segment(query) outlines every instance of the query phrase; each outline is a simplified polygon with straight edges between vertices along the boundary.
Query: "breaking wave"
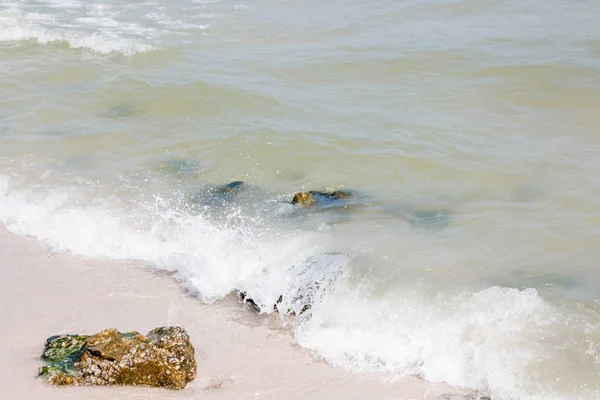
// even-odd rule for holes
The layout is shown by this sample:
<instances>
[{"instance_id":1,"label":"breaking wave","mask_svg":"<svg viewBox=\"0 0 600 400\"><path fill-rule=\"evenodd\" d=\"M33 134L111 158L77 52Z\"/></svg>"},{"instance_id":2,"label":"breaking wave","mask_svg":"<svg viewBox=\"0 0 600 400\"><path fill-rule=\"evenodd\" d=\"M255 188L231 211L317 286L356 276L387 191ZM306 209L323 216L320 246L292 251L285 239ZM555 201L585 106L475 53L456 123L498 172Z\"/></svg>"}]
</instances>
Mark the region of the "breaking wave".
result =
<instances>
[{"instance_id":1,"label":"breaking wave","mask_svg":"<svg viewBox=\"0 0 600 400\"><path fill-rule=\"evenodd\" d=\"M158 2L128 3L104 1L56 0L45 0L40 2L26 1L11 1L0 3L0 42L20 42L32 40L44 45L52 43L65 43L71 48L76 49L85 48L101 54L118 53L128 56L153 50L162 49L171 39L194 34L207 28L216 15L212 13L206 13L201 2L197 4L184 15L178 15L175 9Z\"/></svg>"},{"instance_id":2,"label":"breaking wave","mask_svg":"<svg viewBox=\"0 0 600 400\"><path fill-rule=\"evenodd\" d=\"M583 388L586 374L592 381L600 372L600 328L594 320L566 313L543 299L536 290L493 287L473 293L428 296L416 286L394 287L383 292L377 290L375 280L353 278L354 255L338 249L335 239L325 231L295 230L272 221L290 214L287 205L266 200L263 212L249 215L239 208L231 207L220 220L205 211L191 212L159 196L129 202L106 196L89 186L30 186L23 188L13 185L7 177L0 177L0 221L13 233L36 236L58 251L69 251L85 256L148 260L157 268L172 271L178 280L204 302L212 303L237 290L247 292L264 312L273 312L273 306L282 294L278 309L299 314L294 320L288 320L294 330L297 343L316 352L331 363L355 371L418 375L430 381L475 389L495 399L588 399L598 395L598 387ZM562 381L565 363L573 362L580 380ZM302 313L303 303L311 303L310 311Z\"/></svg>"}]
</instances>

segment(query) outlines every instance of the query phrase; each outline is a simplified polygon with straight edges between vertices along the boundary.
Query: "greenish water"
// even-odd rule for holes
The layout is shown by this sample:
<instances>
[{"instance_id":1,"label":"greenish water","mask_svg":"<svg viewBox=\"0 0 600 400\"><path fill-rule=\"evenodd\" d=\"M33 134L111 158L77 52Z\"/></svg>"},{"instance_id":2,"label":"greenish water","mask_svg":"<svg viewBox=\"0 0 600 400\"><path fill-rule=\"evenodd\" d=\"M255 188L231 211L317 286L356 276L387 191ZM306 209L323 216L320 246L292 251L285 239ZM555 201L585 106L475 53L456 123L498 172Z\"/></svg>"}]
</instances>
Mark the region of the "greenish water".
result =
<instances>
[{"instance_id":1,"label":"greenish water","mask_svg":"<svg viewBox=\"0 0 600 400\"><path fill-rule=\"evenodd\" d=\"M339 267L339 258L320 258L315 280L340 267L345 271L318 299L309 316L293 325L297 343L350 370L413 374L479 390L495 399L600 399L600 325L599 302L600 168L600 5L592 2L377 1L159 1L2 1L0 15L0 221L11 231L36 236L57 248L91 256L145 259L160 268L176 271L184 286L211 303L236 290L247 290L267 310L282 292L304 289L293 267L316 255L337 252L351 254L353 260ZM288 204L296 191L347 189L356 194L341 207L306 211ZM210 188L239 179L247 184L238 197L215 202Z\"/></svg>"}]
</instances>

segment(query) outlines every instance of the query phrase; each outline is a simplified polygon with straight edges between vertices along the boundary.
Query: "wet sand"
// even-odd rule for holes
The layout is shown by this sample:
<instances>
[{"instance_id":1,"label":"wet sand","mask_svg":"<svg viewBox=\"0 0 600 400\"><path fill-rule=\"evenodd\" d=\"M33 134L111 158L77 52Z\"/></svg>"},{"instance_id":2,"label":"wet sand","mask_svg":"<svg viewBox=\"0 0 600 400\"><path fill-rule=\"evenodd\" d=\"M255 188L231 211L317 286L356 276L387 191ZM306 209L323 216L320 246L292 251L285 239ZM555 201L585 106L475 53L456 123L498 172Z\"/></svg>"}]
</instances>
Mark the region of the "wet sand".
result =
<instances>
[{"instance_id":1,"label":"wet sand","mask_svg":"<svg viewBox=\"0 0 600 400\"><path fill-rule=\"evenodd\" d=\"M186 399L233 398L288 399L469 399L468 392L450 388L442 384L431 384L414 377L397 377L353 374L325 363L293 343L292 335L277 316L261 316L244 309L233 296L209 307L183 291L176 281L167 275L152 270L143 263L81 258L67 253L56 253L34 239L13 235L0 227L0 390L3 399L148 399L161 398ZM198 364L197 378L181 391L136 387L51 387L36 377L37 370L42 364L39 359L45 338L55 334L66 333L90 334L106 328L114 327L122 331L136 330L145 333L155 327L178 323L187 330L195 347Z\"/></svg>"}]
</instances>

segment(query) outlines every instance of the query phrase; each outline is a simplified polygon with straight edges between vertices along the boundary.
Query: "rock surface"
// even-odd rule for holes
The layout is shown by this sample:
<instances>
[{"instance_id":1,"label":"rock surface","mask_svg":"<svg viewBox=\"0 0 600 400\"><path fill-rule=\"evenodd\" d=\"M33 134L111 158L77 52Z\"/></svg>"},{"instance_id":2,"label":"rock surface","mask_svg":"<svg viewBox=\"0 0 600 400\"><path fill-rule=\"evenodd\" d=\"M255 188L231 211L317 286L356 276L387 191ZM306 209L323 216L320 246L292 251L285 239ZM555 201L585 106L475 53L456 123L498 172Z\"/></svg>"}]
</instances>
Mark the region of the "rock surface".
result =
<instances>
[{"instance_id":1,"label":"rock surface","mask_svg":"<svg viewBox=\"0 0 600 400\"><path fill-rule=\"evenodd\" d=\"M63 335L50 337L46 341L42 359L49 364L41 368L39 375L56 385L144 385L175 389L182 389L196 376L196 362L194 356L194 349L185 330L179 326L155 328L145 336L137 332L122 333L114 329L107 329L91 336L79 335Z\"/></svg>"},{"instance_id":2,"label":"rock surface","mask_svg":"<svg viewBox=\"0 0 600 400\"><path fill-rule=\"evenodd\" d=\"M303 207L308 207L312 206L316 204L326 204L332 201L336 200L345 199L351 196L351 193L346 191L341 191L337 190L339 191L325 192L318 191L300 192L296 193L292 199L291 204L297 205Z\"/></svg>"},{"instance_id":3,"label":"rock surface","mask_svg":"<svg viewBox=\"0 0 600 400\"><path fill-rule=\"evenodd\" d=\"M313 305L322 302L324 297L332 290L337 282L348 271L349 265L353 257L349 254L329 252L309 257L302 262L291 267L288 272L293 278L283 289L275 304L269 308L287 316L297 316L302 315L312 309ZM261 306L245 291L241 291L237 294L242 302L256 312L262 312Z\"/></svg>"},{"instance_id":4,"label":"rock surface","mask_svg":"<svg viewBox=\"0 0 600 400\"><path fill-rule=\"evenodd\" d=\"M191 204L202 205L208 205L225 206L233 200L243 191L247 191L248 185L241 181L234 181L227 184L216 186L210 186L210 185L199 190L190 198Z\"/></svg>"}]
</instances>

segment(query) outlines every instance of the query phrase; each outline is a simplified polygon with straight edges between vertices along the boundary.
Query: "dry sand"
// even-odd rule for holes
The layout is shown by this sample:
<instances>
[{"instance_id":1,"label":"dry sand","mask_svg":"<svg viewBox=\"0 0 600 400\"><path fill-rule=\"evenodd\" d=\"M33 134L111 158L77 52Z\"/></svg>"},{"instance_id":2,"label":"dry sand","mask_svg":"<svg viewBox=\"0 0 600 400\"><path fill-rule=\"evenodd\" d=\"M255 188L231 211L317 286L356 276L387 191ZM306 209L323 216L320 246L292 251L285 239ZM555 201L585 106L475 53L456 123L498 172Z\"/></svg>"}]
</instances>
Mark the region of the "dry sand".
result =
<instances>
[{"instance_id":1,"label":"dry sand","mask_svg":"<svg viewBox=\"0 0 600 400\"><path fill-rule=\"evenodd\" d=\"M463 399L467 393L441 384L433 385L413 377L400 378L353 374L319 360L307 350L293 344L291 333L276 316L262 316L243 309L236 299L226 299L215 305L207 306L185 293L171 277L153 272L142 263L87 259L64 253L55 253L35 240L14 235L0 227L0 391L2 399L236 399L250 398L271 399ZM135 330L145 333L155 327L178 323L187 330L196 349L198 368L197 378L182 391L135 387L51 387L36 376L44 340L51 335L63 333L91 334L111 326L122 331Z\"/></svg>"}]
</instances>

